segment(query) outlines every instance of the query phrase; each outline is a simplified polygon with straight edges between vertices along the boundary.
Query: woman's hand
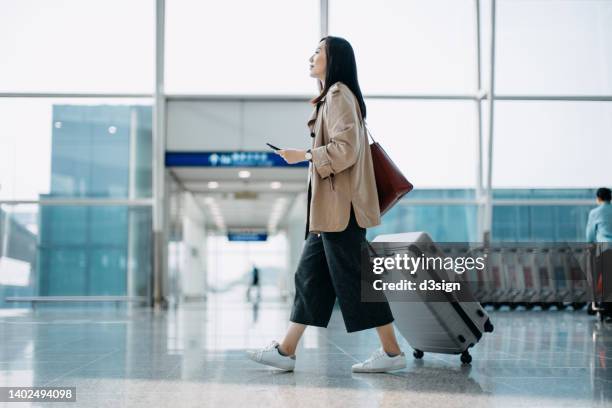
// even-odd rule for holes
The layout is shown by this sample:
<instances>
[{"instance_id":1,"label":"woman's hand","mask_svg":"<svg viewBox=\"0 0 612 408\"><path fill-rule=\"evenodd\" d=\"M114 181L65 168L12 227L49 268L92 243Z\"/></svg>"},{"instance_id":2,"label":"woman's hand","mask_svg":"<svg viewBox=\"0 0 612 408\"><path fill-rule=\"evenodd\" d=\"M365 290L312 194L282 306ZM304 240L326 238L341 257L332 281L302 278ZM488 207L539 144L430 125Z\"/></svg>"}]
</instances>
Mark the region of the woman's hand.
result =
<instances>
[{"instance_id":1,"label":"woman's hand","mask_svg":"<svg viewBox=\"0 0 612 408\"><path fill-rule=\"evenodd\" d=\"M282 149L275 152L282 157L287 163L292 164L298 163L306 160L305 156L306 152L305 150L295 149Z\"/></svg>"}]
</instances>

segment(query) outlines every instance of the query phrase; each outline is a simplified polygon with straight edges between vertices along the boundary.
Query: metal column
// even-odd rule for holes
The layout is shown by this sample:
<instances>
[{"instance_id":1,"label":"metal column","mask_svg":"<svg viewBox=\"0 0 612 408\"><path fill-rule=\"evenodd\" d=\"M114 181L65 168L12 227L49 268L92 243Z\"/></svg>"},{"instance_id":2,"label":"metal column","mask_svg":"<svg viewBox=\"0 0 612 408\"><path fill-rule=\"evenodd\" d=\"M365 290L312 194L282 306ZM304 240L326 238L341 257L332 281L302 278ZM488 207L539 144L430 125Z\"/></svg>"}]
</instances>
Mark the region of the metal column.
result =
<instances>
[{"instance_id":1,"label":"metal column","mask_svg":"<svg viewBox=\"0 0 612 408\"><path fill-rule=\"evenodd\" d=\"M329 31L329 0L320 0L320 34L321 38L327 36Z\"/></svg>"},{"instance_id":2,"label":"metal column","mask_svg":"<svg viewBox=\"0 0 612 408\"><path fill-rule=\"evenodd\" d=\"M488 125L487 166L487 175L485 195L485 212L483 238L486 242L490 241L493 217L492 208L493 201L492 184L493 151L494 135L494 111L495 91L494 87L495 83L495 40L496 36L495 32L496 24L496 0L491 0L491 6L490 25L491 29L490 38L490 59L489 64L490 74L488 92L488 113L489 121Z\"/></svg>"},{"instance_id":3,"label":"metal column","mask_svg":"<svg viewBox=\"0 0 612 408\"><path fill-rule=\"evenodd\" d=\"M166 127L166 100L164 90L165 19L165 0L156 0L156 52L155 85L153 117L153 193L154 197L153 208L153 259L152 302L154 306L165 306L164 289L163 283L167 274L167 241L166 196L165 169Z\"/></svg>"},{"instance_id":4,"label":"metal column","mask_svg":"<svg viewBox=\"0 0 612 408\"><path fill-rule=\"evenodd\" d=\"M481 98L483 94L482 88L481 61L481 32L480 9L480 0L474 0L475 10L475 15L476 31L475 29L476 41L476 95L477 97L475 101L477 128L477 143L476 184L477 218L477 239L482 239L484 230L483 219L484 221L483 194L483 143Z\"/></svg>"}]
</instances>

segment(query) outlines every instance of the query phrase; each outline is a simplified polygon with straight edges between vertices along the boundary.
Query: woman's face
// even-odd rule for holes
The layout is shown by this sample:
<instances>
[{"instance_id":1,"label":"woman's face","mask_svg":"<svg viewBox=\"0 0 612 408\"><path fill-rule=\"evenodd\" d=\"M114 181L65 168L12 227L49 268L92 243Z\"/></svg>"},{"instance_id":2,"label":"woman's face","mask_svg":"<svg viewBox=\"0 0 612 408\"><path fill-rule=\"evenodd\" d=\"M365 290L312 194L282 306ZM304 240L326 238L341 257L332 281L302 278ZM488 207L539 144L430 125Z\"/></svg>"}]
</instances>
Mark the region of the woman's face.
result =
<instances>
[{"instance_id":1,"label":"woman's face","mask_svg":"<svg viewBox=\"0 0 612 408\"><path fill-rule=\"evenodd\" d=\"M309 58L310 66L310 76L314 78L318 78L319 80L324 81L326 72L326 62L325 41L321 41L317 47L313 55Z\"/></svg>"}]
</instances>

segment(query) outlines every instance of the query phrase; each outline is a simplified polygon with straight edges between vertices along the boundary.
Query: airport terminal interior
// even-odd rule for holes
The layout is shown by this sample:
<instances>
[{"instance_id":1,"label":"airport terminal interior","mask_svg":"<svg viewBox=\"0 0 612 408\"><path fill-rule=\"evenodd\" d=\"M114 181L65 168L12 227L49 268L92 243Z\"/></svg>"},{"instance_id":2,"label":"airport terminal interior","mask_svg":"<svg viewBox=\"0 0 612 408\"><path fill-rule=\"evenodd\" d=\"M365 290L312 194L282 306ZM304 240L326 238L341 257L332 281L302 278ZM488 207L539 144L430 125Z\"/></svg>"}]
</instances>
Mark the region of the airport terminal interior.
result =
<instances>
[{"instance_id":1,"label":"airport terminal interior","mask_svg":"<svg viewBox=\"0 0 612 408\"><path fill-rule=\"evenodd\" d=\"M595 201L600 187L612 188L612 0L300 0L218 1L161 0L0 0L0 367L0 406L13 406L14 400L3 400L2 387L75 387L76 402L56 402L54 406L113 407L323 407L601 407L612 406L612 324L601 287L611 269L598 269L587 228L592 209L609 204ZM347 38L354 48L371 133L415 188L383 215L380 225L366 229L369 242L390 234L425 231L437 245L460 243L472 248L501 248L488 259L485 277L471 287L495 327L470 348L469 364L455 354L428 352L419 357L397 323L398 341L408 360L405 369L381 374L352 373L350 366L367 358L380 345L374 329L347 334L340 308L336 304L328 328L308 327L297 350L295 371L285 372L253 363L245 353L281 340L288 326L296 289L294 277L304 244L308 201L309 162L288 164L265 144L307 150L313 141L306 123L319 90L309 71L309 60L321 38L329 35ZM14 406L48 406L49 402L29 400ZM406 301L393 312L414 306Z\"/></svg>"}]
</instances>

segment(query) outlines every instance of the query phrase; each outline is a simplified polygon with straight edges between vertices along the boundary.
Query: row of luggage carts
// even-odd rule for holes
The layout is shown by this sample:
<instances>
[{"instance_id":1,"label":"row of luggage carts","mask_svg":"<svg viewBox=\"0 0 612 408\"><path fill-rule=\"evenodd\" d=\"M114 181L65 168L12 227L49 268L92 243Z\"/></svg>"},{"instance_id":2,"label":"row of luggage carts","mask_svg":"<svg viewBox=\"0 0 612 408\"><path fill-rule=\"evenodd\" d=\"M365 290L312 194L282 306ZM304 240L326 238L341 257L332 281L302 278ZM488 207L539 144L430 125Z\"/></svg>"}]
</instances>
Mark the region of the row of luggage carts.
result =
<instances>
[{"instance_id":1,"label":"row of luggage carts","mask_svg":"<svg viewBox=\"0 0 612 408\"><path fill-rule=\"evenodd\" d=\"M467 277L474 295L485 306L497 309L505 306L513 310L521 307L529 310L537 307L543 310L554 308L561 310L571 307L575 310L583 309L593 301L593 283L594 279L593 262L593 249L587 246L574 246L570 247L525 245L521 246L506 246L501 245L488 248L478 248L470 250L474 256L485 256L487 267L481 270L472 269Z\"/></svg>"}]
</instances>

